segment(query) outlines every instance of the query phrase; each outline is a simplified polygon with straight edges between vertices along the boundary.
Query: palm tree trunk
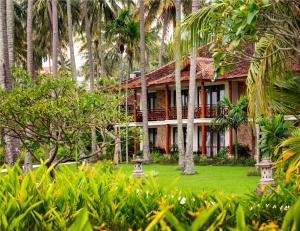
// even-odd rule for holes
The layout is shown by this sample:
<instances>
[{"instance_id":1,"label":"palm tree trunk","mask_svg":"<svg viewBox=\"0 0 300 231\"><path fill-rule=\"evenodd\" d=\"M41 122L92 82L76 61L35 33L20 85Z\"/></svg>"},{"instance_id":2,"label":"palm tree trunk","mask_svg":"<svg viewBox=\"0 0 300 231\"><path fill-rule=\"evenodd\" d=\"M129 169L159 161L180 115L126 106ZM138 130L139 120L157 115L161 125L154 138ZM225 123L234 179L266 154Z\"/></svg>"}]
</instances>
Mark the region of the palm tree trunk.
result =
<instances>
[{"instance_id":1,"label":"palm tree trunk","mask_svg":"<svg viewBox=\"0 0 300 231\"><path fill-rule=\"evenodd\" d=\"M33 42L32 37L33 27L32 23L33 17L33 4L34 0L28 0L27 13L27 52L27 70L31 77L32 79L34 75L33 62Z\"/></svg>"},{"instance_id":2,"label":"palm tree trunk","mask_svg":"<svg viewBox=\"0 0 300 231\"><path fill-rule=\"evenodd\" d=\"M14 59L15 61L14 52L14 24L15 26L14 19L14 0L6 0L6 11L7 29L8 45L9 61L9 65L10 67L14 65Z\"/></svg>"},{"instance_id":3,"label":"palm tree trunk","mask_svg":"<svg viewBox=\"0 0 300 231\"><path fill-rule=\"evenodd\" d=\"M167 16L165 10L164 11L162 17L162 24L163 28L162 29L162 34L160 47L159 54L159 62L158 66L161 67L162 65L162 60L164 48L166 32L167 30ZM164 1L163 5L164 3L163 9L164 9L166 4L166 0L164 0Z\"/></svg>"},{"instance_id":4,"label":"palm tree trunk","mask_svg":"<svg viewBox=\"0 0 300 231\"><path fill-rule=\"evenodd\" d=\"M29 74L32 79L34 78L33 56L33 42L32 38L33 24L32 26L33 20L33 0L28 0L27 11L27 29L26 27L27 33L27 70ZM27 173L31 168L32 170L32 160L31 153L27 150L25 151L24 166L24 172Z\"/></svg>"},{"instance_id":5,"label":"palm tree trunk","mask_svg":"<svg viewBox=\"0 0 300 231\"><path fill-rule=\"evenodd\" d=\"M52 23L53 31L52 52L52 58L53 74L55 78L58 76L58 26L57 9L57 0L52 0Z\"/></svg>"},{"instance_id":6,"label":"palm tree trunk","mask_svg":"<svg viewBox=\"0 0 300 231\"><path fill-rule=\"evenodd\" d=\"M234 129L235 135L235 158L238 159L238 129Z\"/></svg>"},{"instance_id":7,"label":"palm tree trunk","mask_svg":"<svg viewBox=\"0 0 300 231\"><path fill-rule=\"evenodd\" d=\"M130 76L131 70L131 62L132 61L128 60L128 72L126 76L126 83L125 96L126 100L125 104L126 116L128 116L128 80ZM125 147L126 163L130 162L129 161L129 155L128 151L129 153L128 146L128 125L126 122L126 126L125 130L126 129L125 133L126 133L125 143Z\"/></svg>"},{"instance_id":8,"label":"palm tree trunk","mask_svg":"<svg viewBox=\"0 0 300 231\"><path fill-rule=\"evenodd\" d=\"M69 43L70 55L71 67L73 81L77 79L76 68L75 56L74 52L73 37L73 30L72 17L72 13L71 0L67 0L67 10L68 26L67 24L68 30L68 35Z\"/></svg>"},{"instance_id":9,"label":"palm tree trunk","mask_svg":"<svg viewBox=\"0 0 300 231\"><path fill-rule=\"evenodd\" d=\"M87 10L87 0L84 0L83 8L84 12L85 27L85 31L87 40L88 56L89 70L90 90L93 91L94 89L94 74L93 59L92 46L92 42L90 28L90 23ZM96 145L96 129L94 126L92 129L92 153L95 153L97 148Z\"/></svg>"},{"instance_id":10,"label":"palm tree trunk","mask_svg":"<svg viewBox=\"0 0 300 231\"><path fill-rule=\"evenodd\" d=\"M1 39L0 44L0 82L2 87L8 91L12 90L12 79L9 66L9 62L8 39L7 27L6 10L6 1L2 0L0 3L0 35ZM19 140L14 137L14 132L9 130L5 130L5 142L6 144L5 149L5 153L6 161L11 168L15 163L19 156Z\"/></svg>"},{"instance_id":11,"label":"palm tree trunk","mask_svg":"<svg viewBox=\"0 0 300 231\"><path fill-rule=\"evenodd\" d=\"M195 44L193 44L192 47L190 65L190 72L189 89L188 110L187 132L187 143L185 159L185 165L184 174L195 174L195 170L193 154L193 149L194 127L194 109L195 105L196 85L196 64L197 48ZM196 11L198 9L199 5L199 0L193 0L192 3L192 12Z\"/></svg>"},{"instance_id":12,"label":"palm tree trunk","mask_svg":"<svg viewBox=\"0 0 300 231\"><path fill-rule=\"evenodd\" d=\"M176 0L175 6L176 8L176 27L174 39L175 39L175 69L176 91L176 104L177 116L178 134L178 138L179 160L179 168L184 169L184 164L185 166L184 159L185 154L184 147L184 138L183 131L182 116L182 112L181 91L181 55L180 48L181 38L181 34L179 28L181 20L181 0Z\"/></svg>"},{"instance_id":13,"label":"palm tree trunk","mask_svg":"<svg viewBox=\"0 0 300 231\"><path fill-rule=\"evenodd\" d=\"M145 43L144 22L144 0L140 0L140 61L141 81L141 100L142 106L143 126L143 159L148 163L151 159L150 154L149 143L148 122L148 115L147 94L147 82L145 74Z\"/></svg>"}]
</instances>

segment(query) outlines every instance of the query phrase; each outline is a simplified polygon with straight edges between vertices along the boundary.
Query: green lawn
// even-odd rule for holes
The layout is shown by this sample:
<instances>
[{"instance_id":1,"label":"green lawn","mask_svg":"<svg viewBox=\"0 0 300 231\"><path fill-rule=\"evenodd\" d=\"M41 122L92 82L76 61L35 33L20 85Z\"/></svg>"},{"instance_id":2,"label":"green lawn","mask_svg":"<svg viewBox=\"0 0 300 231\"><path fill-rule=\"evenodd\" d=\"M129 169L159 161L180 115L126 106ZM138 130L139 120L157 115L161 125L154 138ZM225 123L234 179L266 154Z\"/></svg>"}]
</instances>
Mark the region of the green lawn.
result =
<instances>
[{"instance_id":1,"label":"green lawn","mask_svg":"<svg viewBox=\"0 0 300 231\"><path fill-rule=\"evenodd\" d=\"M153 164L151 165L143 165L143 171L146 173L152 171L156 171L158 174L157 178L158 182L166 187L176 187L180 188L184 190L189 190L195 193L206 192L221 192L233 194L240 195L254 191L259 181L259 176L247 176L246 173L251 167L222 166L196 166L197 174L188 176L181 175L180 172L175 165L161 165ZM133 165L127 165L123 164L120 166L120 170L123 170L130 175L133 169Z\"/></svg>"}]
</instances>

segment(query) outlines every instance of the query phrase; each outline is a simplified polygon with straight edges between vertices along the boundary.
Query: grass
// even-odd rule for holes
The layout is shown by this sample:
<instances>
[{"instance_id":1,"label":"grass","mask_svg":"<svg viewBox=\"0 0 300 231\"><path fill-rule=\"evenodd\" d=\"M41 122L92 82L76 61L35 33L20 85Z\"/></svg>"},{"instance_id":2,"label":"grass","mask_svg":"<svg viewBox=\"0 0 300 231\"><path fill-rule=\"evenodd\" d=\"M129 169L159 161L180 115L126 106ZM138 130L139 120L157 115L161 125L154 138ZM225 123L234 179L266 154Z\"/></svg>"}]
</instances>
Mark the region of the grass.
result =
<instances>
[{"instance_id":1,"label":"grass","mask_svg":"<svg viewBox=\"0 0 300 231\"><path fill-rule=\"evenodd\" d=\"M227 194L232 194L236 195L241 196L246 193L249 193L255 190L260 178L259 176L246 176L248 170L254 167L221 166L196 166L197 174L195 175L182 175L175 165L161 165L153 164L151 165L143 165L143 171L146 173L152 171L158 172L157 181L166 187L177 187L183 190L188 190L193 192L197 194L204 191L207 192L223 192ZM124 170L126 173L131 174L133 169L133 165L122 164L120 167L120 170Z\"/></svg>"}]
</instances>

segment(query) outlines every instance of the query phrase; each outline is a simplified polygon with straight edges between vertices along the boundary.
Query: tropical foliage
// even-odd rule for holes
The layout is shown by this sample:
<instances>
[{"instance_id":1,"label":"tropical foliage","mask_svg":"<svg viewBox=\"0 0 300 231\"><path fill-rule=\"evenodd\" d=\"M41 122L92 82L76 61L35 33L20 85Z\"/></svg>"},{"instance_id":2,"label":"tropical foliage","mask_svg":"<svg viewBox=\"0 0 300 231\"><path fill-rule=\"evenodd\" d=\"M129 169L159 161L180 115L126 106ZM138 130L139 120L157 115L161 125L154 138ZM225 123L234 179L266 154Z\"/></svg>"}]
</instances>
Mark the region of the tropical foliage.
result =
<instances>
[{"instance_id":1,"label":"tropical foliage","mask_svg":"<svg viewBox=\"0 0 300 231\"><path fill-rule=\"evenodd\" d=\"M246 110L248 102L248 98L244 96L242 96L235 105L230 101L228 97L224 97L221 101L218 102L218 104L217 108L226 108L228 109L228 113L220 113L215 117L213 121L214 125L217 129L222 130L230 128L234 129L235 135L235 151L236 159L238 156L238 130L242 124L244 124L248 122L247 117L248 119Z\"/></svg>"},{"instance_id":2,"label":"tropical foliage","mask_svg":"<svg viewBox=\"0 0 300 231\"><path fill-rule=\"evenodd\" d=\"M260 150L262 154L263 158L269 158L273 157L274 159L274 153L275 149L279 144L283 140L288 137L288 133L292 126L293 125L289 122L285 121L283 115L276 115L270 120L266 118L262 118L259 122L261 133L260 131L259 146ZM277 155L279 155L282 153L279 149Z\"/></svg>"},{"instance_id":3,"label":"tropical foliage","mask_svg":"<svg viewBox=\"0 0 300 231\"><path fill-rule=\"evenodd\" d=\"M69 167L62 166L56 173L56 181L51 180L49 173L54 166L48 169L43 166L32 172L25 174L17 165L12 169L8 169L8 173L0 175L1 190L0 197L1 201L0 208L1 217L0 224L1 230L11 230L16 229L25 230L30 226L32 230L64 230L68 228L72 230L81 226L83 230L102 229L111 230L124 230L141 228L147 230L175 229L180 230L202 230L222 228L226 230L233 229L240 230L279 229L283 225L287 231L298 225L299 215L299 193L294 187L281 188L260 198L254 194L243 199L230 196L208 194L204 192L198 195L187 193L161 186L152 178L139 180L126 176L121 170L115 174L112 163L102 163L95 166L84 164L75 171Z\"/></svg>"},{"instance_id":4,"label":"tropical foliage","mask_svg":"<svg viewBox=\"0 0 300 231\"><path fill-rule=\"evenodd\" d=\"M55 162L59 163L79 157L78 149L87 154L88 143L83 142L85 138L89 133L92 126L95 126L99 134L103 136L115 137L111 127L116 123L127 120L122 111L117 110L122 100L121 96L110 91L111 90L90 92L85 90L84 86L80 87L76 87L76 82L72 80L70 76L61 74L57 79L47 74L38 76L36 80L32 81L26 73L26 71L16 70L15 87L9 92L0 90L0 126L1 130L9 129L13 131L15 137L19 138L24 146L38 162L39 158L33 152L40 147L47 149L51 148L49 156L45 157L48 161L48 167L54 161L60 148L62 148L69 154ZM84 157L87 158L97 154L108 144L104 142L100 142L99 147L101 147L98 152Z\"/></svg>"}]
</instances>

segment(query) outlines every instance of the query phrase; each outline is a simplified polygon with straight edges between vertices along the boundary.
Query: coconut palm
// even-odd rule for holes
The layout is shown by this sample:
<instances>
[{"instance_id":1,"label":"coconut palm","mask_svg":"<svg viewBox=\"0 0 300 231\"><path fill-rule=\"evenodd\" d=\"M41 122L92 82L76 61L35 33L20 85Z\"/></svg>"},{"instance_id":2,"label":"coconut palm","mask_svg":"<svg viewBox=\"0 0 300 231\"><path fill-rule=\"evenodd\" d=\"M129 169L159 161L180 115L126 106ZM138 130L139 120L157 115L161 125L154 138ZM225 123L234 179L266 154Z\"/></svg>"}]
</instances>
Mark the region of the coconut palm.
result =
<instances>
[{"instance_id":1,"label":"coconut palm","mask_svg":"<svg viewBox=\"0 0 300 231\"><path fill-rule=\"evenodd\" d=\"M9 92L13 87L12 83L12 79L10 70L9 59L8 39L7 26L7 22L6 13L7 15L6 1L0 1L0 58L1 62L0 69L0 82L1 86ZM5 142L6 144L5 149L6 161L11 168L15 163L19 156L19 141L14 137L14 132L9 130L5 130Z\"/></svg>"},{"instance_id":2,"label":"coconut palm","mask_svg":"<svg viewBox=\"0 0 300 231\"><path fill-rule=\"evenodd\" d=\"M248 98L244 96L242 96L235 105L230 101L228 97L224 97L219 103L218 101L218 107L227 107L228 109L228 113L226 114L221 113L216 116L213 120L213 126L220 130L224 130L230 128L234 129L235 139L235 157L238 158L238 130L242 124L244 124L248 122L246 109L247 107L248 102Z\"/></svg>"},{"instance_id":3,"label":"coconut palm","mask_svg":"<svg viewBox=\"0 0 300 231\"><path fill-rule=\"evenodd\" d=\"M140 6L140 61L141 81L141 86L142 90L141 97L142 106L143 126L143 157L145 161L150 161L151 157L150 156L149 142L148 125L148 116L147 95L147 82L145 74L145 42L144 21L144 0L140 0L139 2Z\"/></svg>"},{"instance_id":4,"label":"coconut palm","mask_svg":"<svg viewBox=\"0 0 300 231\"><path fill-rule=\"evenodd\" d=\"M67 25L68 31L68 38L70 53L71 69L72 77L75 81L77 79L76 68L75 56L74 52L73 37L73 31L72 14L72 9L71 0L67 0L67 17L68 21Z\"/></svg>"},{"instance_id":5,"label":"coconut palm","mask_svg":"<svg viewBox=\"0 0 300 231\"><path fill-rule=\"evenodd\" d=\"M176 0L175 7L176 5L176 24L177 26L174 38L175 47L174 45L175 61L175 69L176 91L176 101L177 119L178 139L179 161L179 166L183 171L184 169L184 159L185 154L184 143L183 126L182 121L182 113L181 92L181 53L180 49L181 37L181 33L179 25L180 25L181 19L181 2L180 0Z\"/></svg>"},{"instance_id":6,"label":"coconut palm","mask_svg":"<svg viewBox=\"0 0 300 231\"><path fill-rule=\"evenodd\" d=\"M33 37L32 39L33 33L33 4L34 0L28 0L27 13L27 24L26 28L27 34L27 70L31 77L34 77L33 57Z\"/></svg>"},{"instance_id":7,"label":"coconut palm","mask_svg":"<svg viewBox=\"0 0 300 231\"><path fill-rule=\"evenodd\" d=\"M165 47L165 41L168 29L168 28L172 22L173 24L173 29L175 29L176 21L176 17L175 0L164 0L160 1L152 0L146 0L145 3L145 16L146 14L145 23L145 27L147 32L153 23L153 22L157 22L162 27L161 32L161 36L158 61L158 66L161 66L163 63L163 59ZM181 7L182 5L184 15L188 15L191 11L191 5L192 1L190 0L186 0L181 2ZM174 30L173 33L174 35Z\"/></svg>"},{"instance_id":8,"label":"coconut palm","mask_svg":"<svg viewBox=\"0 0 300 231\"><path fill-rule=\"evenodd\" d=\"M12 66L14 65L15 56L14 53L14 29L15 25L14 20L14 0L6 0L6 9L7 31L8 43L9 61L9 65Z\"/></svg>"},{"instance_id":9,"label":"coconut palm","mask_svg":"<svg viewBox=\"0 0 300 231\"><path fill-rule=\"evenodd\" d=\"M53 0L51 1L52 5L52 26L53 30L52 39L52 58L53 66L52 64L54 78L58 76L58 40L59 42L58 33L58 24L57 5L57 0Z\"/></svg>"},{"instance_id":10,"label":"coconut palm","mask_svg":"<svg viewBox=\"0 0 300 231\"><path fill-rule=\"evenodd\" d=\"M187 134L187 143L185 157L185 166L184 173L187 174L194 174L195 170L193 158L193 141L194 133L193 135L194 127L194 109L195 105L196 83L196 64L197 48L195 44L194 46L193 44L191 53L190 70L189 89L188 110ZM192 12L195 12L198 8L200 4L200 0L193 0L192 3Z\"/></svg>"}]
</instances>

